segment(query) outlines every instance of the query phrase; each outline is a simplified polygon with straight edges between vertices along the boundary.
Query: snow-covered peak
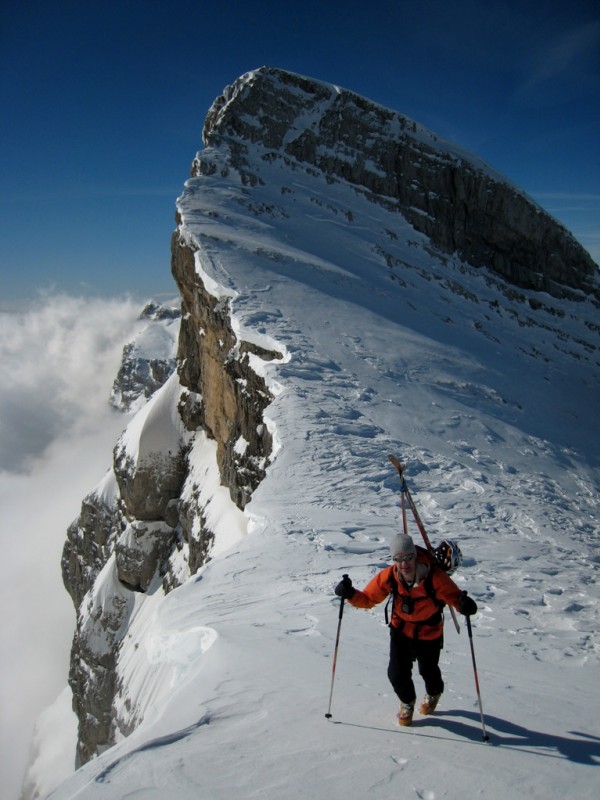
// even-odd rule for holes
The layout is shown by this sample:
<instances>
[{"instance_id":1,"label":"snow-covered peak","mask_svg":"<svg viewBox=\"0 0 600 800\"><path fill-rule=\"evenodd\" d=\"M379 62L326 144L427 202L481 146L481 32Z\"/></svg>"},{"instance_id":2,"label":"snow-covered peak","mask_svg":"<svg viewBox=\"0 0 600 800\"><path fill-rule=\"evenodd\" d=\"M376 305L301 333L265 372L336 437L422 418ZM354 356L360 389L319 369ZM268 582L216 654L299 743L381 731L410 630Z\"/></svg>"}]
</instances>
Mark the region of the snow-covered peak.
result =
<instances>
[{"instance_id":1,"label":"snow-covered peak","mask_svg":"<svg viewBox=\"0 0 600 800\"><path fill-rule=\"evenodd\" d=\"M506 179L475 154L441 137L411 118L375 102L349 89L309 77L272 67L264 66L241 76L217 98L208 113L204 131L205 144L210 145L211 137L227 126L228 111L235 117L241 116L237 107L249 100L253 92L260 91L262 95L276 97L290 108L290 100L296 100L296 114L287 125L287 130L282 141L284 145L308 130L318 132L320 120L325 113L339 104L336 113L341 113L341 107L351 105L361 110L366 128L371 125L381 139L396 139L403 135L422 143L435 150L445 159L449 155L472 164L476 168L487 172L497 180L502 181ZM269 125L258 124L266 122L266 114L264 118L247 121L255 126L257 137L268 137ZM270 142L270 146L276 146L276 142Z\"/></svg>"},{"instance_id":2,"label":"snow-covered peak","mask_svg":"<svg viewBox=\"0 0 600 800\"><path fill-rule=\"evenodd\" d=\"M193 175L225 176L232 167L238 171L245 186L269 182L272 177L263 175L262 165L282 161L288 171L324 176L329 185L342 182L367 198L400 214L418 231L424 233L442 253L457 254L475 267L487 267L520 287L542 289L560 297L572 290L598 293L598 267L568 231L515 186L473 154L442 139L410 119L350 91L283 70L265 67L242 76L215 101L207 116L203 133L206 150L198 154L193 166Z\"/></svg>"}]
</instances>

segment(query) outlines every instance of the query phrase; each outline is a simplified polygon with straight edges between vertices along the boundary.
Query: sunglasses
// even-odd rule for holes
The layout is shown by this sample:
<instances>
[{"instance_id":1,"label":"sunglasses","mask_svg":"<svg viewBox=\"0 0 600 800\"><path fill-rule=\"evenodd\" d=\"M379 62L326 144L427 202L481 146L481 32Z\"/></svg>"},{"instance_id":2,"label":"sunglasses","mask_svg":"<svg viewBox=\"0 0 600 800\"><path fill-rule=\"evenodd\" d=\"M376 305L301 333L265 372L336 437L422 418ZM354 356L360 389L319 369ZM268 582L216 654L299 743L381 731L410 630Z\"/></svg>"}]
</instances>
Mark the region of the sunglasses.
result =
<instances>
[{"instance_id":1,"label":"sunglasses","mask_svg":"<svg viewBox=\"0 0 600 800\"><path fill-rule=\"evenodd\" d=\"M392 559L396 563L402 563L411 561L415 558L414 554L410 554L412 555L401 556L397 556Z\"/></svg>"}]
</instances>

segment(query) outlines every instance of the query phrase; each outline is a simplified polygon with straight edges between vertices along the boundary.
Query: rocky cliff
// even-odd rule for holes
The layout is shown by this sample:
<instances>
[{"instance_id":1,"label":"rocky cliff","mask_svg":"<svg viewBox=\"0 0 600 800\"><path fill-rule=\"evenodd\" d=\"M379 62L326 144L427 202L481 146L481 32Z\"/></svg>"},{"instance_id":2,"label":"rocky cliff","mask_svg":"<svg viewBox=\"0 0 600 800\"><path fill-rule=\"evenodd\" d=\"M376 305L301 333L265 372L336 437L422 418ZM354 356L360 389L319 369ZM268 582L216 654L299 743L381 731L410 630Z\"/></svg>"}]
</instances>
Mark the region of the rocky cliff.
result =
<instances>
[{"instance_id":1,"label":"rocky cliff","mask_svg":"<svg viewBox=\"0 0 600 800\"><path fill-rule=\"evenodd\" d=\"M446 253L456 253L471 265L489 268L517 286L545 291L563 297L570 289L592 291L598 266L567 230L518 189L476 157L443 140L410 119L347 90L276 69L265 68L241 77L216 100L206 118L203 137L208 148L229 149L232 163L250 186L259 179L248 155L253 144L265 149L261 158L282 160L292 169L314 169L325 175L329 182L348 182L375 202L394 209ZM215 163L201 155L194 162L193 175L209 173Z\"/></svg>"},{"instance_id":2,"label":"rocky cliff","mask_svg":"<svg viewBox=\"0 0 600 800\"><path fill-rule=\"evenodd\" d=\"M63 579L77 610L77 628L73 643L69 680L79 721L78 765L83 763L114 741L119 732L129 732L135 725L125 708L118 714L114 703L118 690L117 662L119 647L136 606L136 594L159 590L167 592L194 573L208 559L214 534L206 519L206 504L192 464L194 435L201 433L215 441L219 473L236 507L242 510L266 469L271 448L270 434L262 419L262 411L272 397L264 382L249 365L249 354L268 359L280 357L237 339L232 330L226 305L213 298L195 276L193 252L173 239L173 272L181 288L184 313L179 339L178 374L173 373L134 417L115 447L113 468L101 485L84 499L79 517L70 525L62 559ZM126 346L117 386L131 388L131 348ZM126 395L131 403L142 400L149 384L147 380ZM168 373L168 362L157 359L162 374ZM133 371L139 378L139 358Z\"/></svg>"},{"instance_id":3,"label":"rocky cliff","mask_svg":"<svg viewBox=\"0 0 600 800\"><path fill-rule=\"evenodd\" d=\"M289 73L265 68L241 77L216 100L205 119L203 151L193 160L192 174L178 203L177 226L172 242L172 271L182 297L176 371L144 402L115 447L113 469L83 503L80 515L69 529L63 557L63 577L78 612L69 679L79 720L78 764L83 763L134 728L144 714L124 688L119 667L126 636L134 640L130 625L146 599L171 591L246 532L246 508L273 458L275 430L264 416L276 389L264 373L290 357L286 347L270 336L269 320L276 318L277 308L244 314L244 288L230 279L229 265L258 259L273 266L273 280L302 280L302 268L325 269L325 251L311 250L313 225L326 225L330 235L319 239L336 254L340 280L352 280L344 271L343 247L368 225L357 221L357 203L369 224L369 246L364 245L365 259L401 285L417 273L457 293L466 291L454 280L441 276L445 263L457 263L456 273L481 270L482 281L496 281L517 304L510 313L523 318L535 301L516 290L541 289L556 297L583 297L597 292L596 266L569 233L520 192L476 158L444 142L406 118L347 91ZM289 331L290 340L300 347L301 331ZM551 308L552 298L534 300Z\"/></svg>"},{"instance_id":4,"label":"rocky cliff","mask_svg":"<svg viewBox=\"0 0 600 800\"><path fill-rule=\"evenodd\" d=\"M122 362L114 382L111 394L111 402L117 409L127 412L135 411L161 387L176 368L176 358L177 342L181 313L179 308L150 302L145 307L139 317L140 329L135 338L126 344L123 351Z\"/></svg>"}]
</instances>

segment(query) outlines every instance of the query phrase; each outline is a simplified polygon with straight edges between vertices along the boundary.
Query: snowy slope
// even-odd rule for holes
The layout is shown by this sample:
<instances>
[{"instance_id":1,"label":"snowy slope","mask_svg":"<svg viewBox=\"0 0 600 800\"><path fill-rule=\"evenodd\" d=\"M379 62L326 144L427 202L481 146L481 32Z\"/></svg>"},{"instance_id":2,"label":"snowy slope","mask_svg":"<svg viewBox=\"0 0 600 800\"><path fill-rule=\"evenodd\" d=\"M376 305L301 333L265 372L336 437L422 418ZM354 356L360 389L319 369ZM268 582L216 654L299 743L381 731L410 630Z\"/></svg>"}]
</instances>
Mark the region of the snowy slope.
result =
<instances>
[{"instance_id":1,"label":"snowy slope","mask_svg":"<svg viewBox=\"0 0 600 800\"><path fill-rule=\"evenodd\" d=\"M55 800L71 798L222 799L233 796L274 800L292 795L320 800L357 797L484 798L596 798L600 789L597 688L600 675L598 570L600 565L598 490L600 485L598 309L585 299L578 303L512 290L495 277L437 253L402 219L347 187L298 170L293 176L276 162L259 162L264 184L248 189L219 173L188 181L179 203L184 235L199 248L197 266L211 292L230 299L236 329L243 338L276 347L287 355L283 363L259 365L277 396L267 413L278 447L273 464L245 512L247 532L227 549L216 543L216 557L181 587L165 597L159 585L145 596L138 595L119 669L132 713L144 722L128 737L77 772L50 795ZM489 745L483 743L468 637L447 622L443 669L447 687L436 715L402 730L393 725L397 702L386 679L387 635L382 608L367 612L345 607L330 722L326 718L339 604L332 589L345 571L361 586L388 561L387 542L400 528L398 478L387 459L390 452L408 461L407 478L431 539L456 538L466 558L455 578L480 604L472 624ZM211 464L211 442L196 441L198 463Z\"/></svg>"}]
</instances>

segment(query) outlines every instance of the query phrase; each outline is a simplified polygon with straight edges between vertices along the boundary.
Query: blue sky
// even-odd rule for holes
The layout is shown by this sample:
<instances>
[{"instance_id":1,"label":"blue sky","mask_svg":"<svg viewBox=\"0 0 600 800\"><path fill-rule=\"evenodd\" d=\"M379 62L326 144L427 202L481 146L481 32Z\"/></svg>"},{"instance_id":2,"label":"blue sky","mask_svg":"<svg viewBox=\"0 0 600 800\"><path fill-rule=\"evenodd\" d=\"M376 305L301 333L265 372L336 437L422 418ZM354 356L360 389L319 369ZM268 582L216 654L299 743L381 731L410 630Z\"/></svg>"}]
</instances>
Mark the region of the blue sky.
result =
<instances>
[{"instance_id":1,"label":"blue sky","mask_svg":"<svg viewBox=\"0 0 600 800\"><path fill-rule=\"evenodd\" d=\"M14 306L47 290L104 297L129 292L141 297L176 294L169 267L169 239L174 226L174 206L200 144L205 113L223 87L248 70L267 64L344 86L400 112L475 153L516 183L565 224L600 262L600 10L596 2L579 0L530 3L507 0L404 0L271 2L112 0L2 0L0 20L0 309Z\"/></svg>"}]
</instances>

